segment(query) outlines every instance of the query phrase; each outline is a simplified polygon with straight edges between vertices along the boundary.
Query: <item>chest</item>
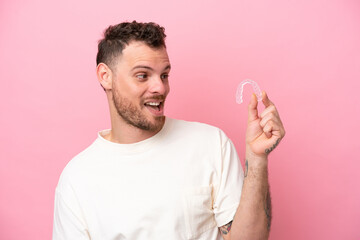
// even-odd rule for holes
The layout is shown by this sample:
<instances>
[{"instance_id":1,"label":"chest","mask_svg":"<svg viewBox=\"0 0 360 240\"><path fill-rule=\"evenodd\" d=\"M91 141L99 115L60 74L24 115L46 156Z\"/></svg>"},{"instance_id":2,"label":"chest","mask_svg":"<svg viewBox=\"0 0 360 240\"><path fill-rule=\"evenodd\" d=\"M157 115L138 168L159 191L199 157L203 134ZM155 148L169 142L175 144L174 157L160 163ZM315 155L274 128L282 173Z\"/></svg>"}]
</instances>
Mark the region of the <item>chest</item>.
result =
<instances>
[{"instance_id":1,"label":"chest","mask_svg":"<svg viewBox=\"0 0 360 240\"><path fill-rule=\"evenodd\" d=\"M90 233L94 239L103 239L106 234L109 239L181 239L192 238L216 225L212 209L216 170L211 164L200 163L196 156L189 158L185 153L174 156L170 159L165 159L161 157L154 158L150 161L137 160L133 161L115 161L104 162L93 170L92 176L88 176L87 184L81 196L82 205L84 210L84 215L89 226Z\"/></svg>"}]
</instances>

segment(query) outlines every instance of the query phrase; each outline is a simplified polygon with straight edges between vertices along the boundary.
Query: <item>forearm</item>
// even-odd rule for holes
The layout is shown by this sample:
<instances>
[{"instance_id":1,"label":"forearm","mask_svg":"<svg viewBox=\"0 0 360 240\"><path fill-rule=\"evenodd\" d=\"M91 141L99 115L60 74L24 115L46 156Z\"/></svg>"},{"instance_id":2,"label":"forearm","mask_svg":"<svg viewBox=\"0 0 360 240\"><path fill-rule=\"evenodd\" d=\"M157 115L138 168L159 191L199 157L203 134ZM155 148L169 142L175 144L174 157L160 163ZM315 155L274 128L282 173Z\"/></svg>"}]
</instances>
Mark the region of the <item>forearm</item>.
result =
<instances>
[{"instance_id":1,"label":"forearm","mask_svg":"<svg viewBox=\"0 0 360 240\"><path fill-rule=\"evenodd\" d=\"M266 157L262 158L254 157L250 155L247 155L245 165L245 176L240 203L234 218L230 232L231 240L235 240L239 239L243 240L268 239L271 217L271 204L268 180L268 169Z\"/></svg>"}]
</instances>

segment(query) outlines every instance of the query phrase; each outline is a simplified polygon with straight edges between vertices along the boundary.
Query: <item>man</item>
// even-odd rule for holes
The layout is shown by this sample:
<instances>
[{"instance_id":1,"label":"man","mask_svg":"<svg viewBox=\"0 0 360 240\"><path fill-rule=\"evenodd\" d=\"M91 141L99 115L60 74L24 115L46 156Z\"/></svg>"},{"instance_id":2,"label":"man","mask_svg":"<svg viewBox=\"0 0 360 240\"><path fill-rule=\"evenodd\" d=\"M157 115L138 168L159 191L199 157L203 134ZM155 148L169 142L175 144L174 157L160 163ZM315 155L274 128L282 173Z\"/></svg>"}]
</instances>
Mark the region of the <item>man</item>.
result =
<instances>
[{"instance_id":1,"label":"man","mask_svg":"<svg viewBox=\"0 0 360 240\"><path fill-rule=\"evenodd\" d=\"M165 38L164 28L154 23L138 23L134 21L111 26L105 31L104 38L99 42L97 60L97 77L108 98L111 120L111 129L99 132L94 143L70 161L63 171L56 189L53 239L99 239L103 240L134 239L268 239L271 217L271 207L267 173L268 155L279 143L285 133L276 108L263 91L263 100L266 109L258 117L256 96L253 94L249 107L248 125L246 136L246 151L245 174L243 172L233 144L222 131L217 128L204 124L171 119L164 116L165 99L169 92L169 74L171 67L164 40Z\"/></svg>"}]
</instances>

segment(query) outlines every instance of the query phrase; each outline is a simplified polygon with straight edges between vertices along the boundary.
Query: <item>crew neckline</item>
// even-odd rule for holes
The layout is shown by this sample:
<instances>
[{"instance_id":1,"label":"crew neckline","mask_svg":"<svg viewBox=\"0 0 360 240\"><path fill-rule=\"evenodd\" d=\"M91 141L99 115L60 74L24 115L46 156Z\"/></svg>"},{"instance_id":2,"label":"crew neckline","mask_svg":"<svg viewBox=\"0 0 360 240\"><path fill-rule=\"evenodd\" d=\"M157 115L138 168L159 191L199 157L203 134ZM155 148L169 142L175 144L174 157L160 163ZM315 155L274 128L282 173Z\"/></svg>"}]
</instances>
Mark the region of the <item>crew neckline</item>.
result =
<instances>
[{"instance_id":1,"label":"crew neckline","mask_svg":"<svg viewBox=\"0 0 360 240\"><path fill-rule=\"evenodd\" d=\"M165 117L165 122L161 130L153 136L144 140L134 143L125 144L112 142L104 138L103 135L104 135L108 134L111 130L112 129L107 129L99 131L98 133L97 142L101 144L101 145L123 154L133 154L143 152L148 150L153 147L155 143L162 139L170 127L172 119Z\"/></svg>"}]
</instances>

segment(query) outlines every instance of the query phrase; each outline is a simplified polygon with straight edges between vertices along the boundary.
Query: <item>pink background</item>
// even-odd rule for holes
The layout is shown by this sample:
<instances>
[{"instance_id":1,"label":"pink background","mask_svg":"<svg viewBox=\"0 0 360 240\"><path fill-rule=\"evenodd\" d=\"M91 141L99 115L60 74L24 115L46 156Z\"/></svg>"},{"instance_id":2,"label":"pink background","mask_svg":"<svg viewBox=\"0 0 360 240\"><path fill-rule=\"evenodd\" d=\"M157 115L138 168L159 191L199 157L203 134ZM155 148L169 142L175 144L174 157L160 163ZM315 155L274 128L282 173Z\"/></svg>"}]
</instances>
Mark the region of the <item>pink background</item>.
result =
<instances>
[{"instance_id":1,"label":"pink background","mask_svg":"<svg viewBox=\"0 0 360 240\"><path fill-rule=\"evenodd\" d=\"M0 5L0 78L2 82L0 90L1 125L0 146L0 239L50 239L52 232L54 191L60 174L67 162L95 139L97 131L109 127L109 115L105 94L97 82L95 72L95 58L98 40L106 26L126 20L154 21L166 27L168 51L172 62L171 87L166 112L171 117L208 123L222 128L234 142L243 161L244 149L244 136L247 114L246 103L238 106L235 102L235 90L241 79L250 78L258 82L277 106L287 131L286 137L270 158L270 178L273 206L273 224L270 239L360 239L359 137L360 44L360 4L357 0L267 1L242 0L222 1L207 0L197 1L111 1L93 2L89 1L1 0ZM247 84L245 98L247 103L251 92Z\"/></svg>"}]
</instances>

